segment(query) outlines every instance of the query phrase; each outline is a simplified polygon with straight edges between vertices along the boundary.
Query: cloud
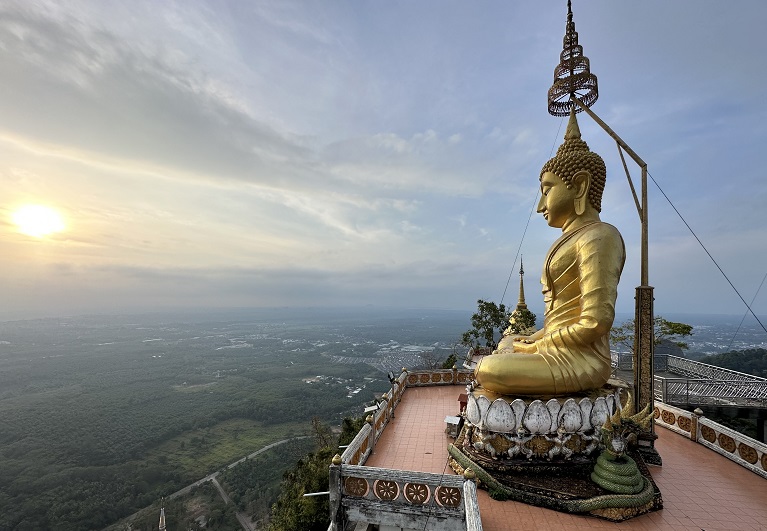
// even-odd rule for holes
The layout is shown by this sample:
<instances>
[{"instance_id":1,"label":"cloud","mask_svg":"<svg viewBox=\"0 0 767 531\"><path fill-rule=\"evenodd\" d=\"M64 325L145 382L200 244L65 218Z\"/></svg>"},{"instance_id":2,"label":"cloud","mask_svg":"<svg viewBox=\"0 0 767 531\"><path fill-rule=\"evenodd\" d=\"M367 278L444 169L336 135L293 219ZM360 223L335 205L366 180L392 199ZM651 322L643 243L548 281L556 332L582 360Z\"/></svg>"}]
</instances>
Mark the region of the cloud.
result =
<instances>
[{"instance_id":1,"label":"cloud","mask_svg":"<svg viewBox=\"0 0 767 531\"><path fill-rule=\"evenodd\" d=\"M497 299L519 247L531 272L538 268L556 234L533 212L540 167L561 142L563 122L545 114L545 96L561 47L565 13L516 2L479 10L456 3L379 4L190 2L172 4L138 0L132 3L27 1L6 1L0 8L0 73L4 81L0 109L0 216L27 202L47 202L64 212L72 230L44 242L25 240L2 218L0 245L8 270L6 285L22 308L67 302L141 305L142 300L182 305L191 301L258 304L279 300L305 303L360 300L472 306L478 297ZM762 231L764 117L752 107L764 82L758 49L747 38L757 33L766 8L755 1L737 9L685 1L677 5L583 4L574 14L582 43L601 84L596 110L646 161L653 176L705 242L746 285L760 275ZM702 257L665 201L650 185L652 280L664 305L707 307L728 296L714 283ZM639 225L613 140L587 118L580 121L585 140L607 160L609 176L602 217L622 230L630 255L618 305L630 312L637 275ZM627 19L653 31L653 39L628 38L619 30ZM707 289L694 290L679 279L694 279Z\"/></svg>"}]
</instances>

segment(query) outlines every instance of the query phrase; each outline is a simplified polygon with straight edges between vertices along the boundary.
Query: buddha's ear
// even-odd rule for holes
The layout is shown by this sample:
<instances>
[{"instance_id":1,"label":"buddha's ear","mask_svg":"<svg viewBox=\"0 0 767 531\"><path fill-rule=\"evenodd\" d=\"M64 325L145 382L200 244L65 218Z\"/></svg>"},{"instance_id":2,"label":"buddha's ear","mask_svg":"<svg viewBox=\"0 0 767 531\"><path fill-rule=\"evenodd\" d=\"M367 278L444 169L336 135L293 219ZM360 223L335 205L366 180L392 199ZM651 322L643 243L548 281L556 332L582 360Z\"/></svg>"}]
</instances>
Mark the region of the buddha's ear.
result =
<instances>
[{"instance_id":1,"label":"buddha's ear","mask_svg":"<svg viewBox=\"0 0 767 531\"><path fill-rule=\"evenodd\" d=\"M574 175L571 181L575 189L575 199L574 201L576 214L580 217L585 211L588 198L588 192L591 182L591 176L589 172L585 170L581 170Z\"/></svg>"}]
</instances>

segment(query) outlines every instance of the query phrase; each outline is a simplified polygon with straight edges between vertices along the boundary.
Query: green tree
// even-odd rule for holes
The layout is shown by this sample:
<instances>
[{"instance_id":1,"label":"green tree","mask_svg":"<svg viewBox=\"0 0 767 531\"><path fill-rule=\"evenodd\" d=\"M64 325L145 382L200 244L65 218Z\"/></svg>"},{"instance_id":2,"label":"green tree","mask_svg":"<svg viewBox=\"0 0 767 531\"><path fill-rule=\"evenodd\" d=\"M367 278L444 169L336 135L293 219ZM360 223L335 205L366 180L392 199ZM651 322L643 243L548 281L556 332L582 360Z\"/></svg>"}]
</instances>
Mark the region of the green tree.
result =
<instances>
[{"instance_id":1,"label":"green tree","mask_svg":"<svg viewBox=\"0 0 767 531\"><path fill-rule=\"evenodd\" d=\"M693 327L684 323L669 321L659 315L654 318L654 340L656 345L664 340L670 340L682 349L688 349L688 343L679 340L679 338L692 335ZM633 351L634 345L635 319L631 319L618 326L613 326L610 332L610 340L613 345L621 345L630 351Z\"/></svg>"},{"instance_id":2,"label":"green tree","mask_svg":"<svg viewBox=\"0 0 767 531\"><path fill-rule=\"evenodd\" d=\"M528 335L535 331L536 321L536 316L533 312L526 308L515 309L511 314L507 331L512 334L521 334Z\"/></svg>"},{"instance_id":3,"label":"green tree","mask_svg":"<svg viewBox=\"0 0 767 531\"><path fill-rule=\"evenodd\" d=\"M457 360L457 356L455 352L453 352L448 356L442 364L441 368L444 369L450 369L456 364Z\"/></svg>"},{"instance_id":4,"label":"green tree","mask_svg":"<svg viewBox=\"0 0 767 531\"><path fill-rule=\"evenodd\" d=\"M342 429L338 440L329 441L330 429L315 419L311 422L316 441L320 447L300 460L294 467L286 472L280 487L280 494L277 502L273 505L268 530L273 531L291 531L300 529L310 531L326 531L329 524L328 496L319 496L303 497L307 493L327 491L329 482L329 467L333 456L338 450L338 445L349 444L364 424L364 419L345 418L342 423Z\"/></svg>"},{"instance_id":5,"label":"green tree","mask_svg":"<svg viewBox=\"0 0 767 531\"><path fill-rule=\"evenodd\" d=\"M469 347L479 347L483 346L494 348L498 345L495 340L496 334L499 338L508 326L511 315L504 304L498 305L491 301L485 301L481 299L477 300L478 307L478 311L471 316L471 324L473 328L465 332L462 336L461 343Z\"/></svg>"},{"instance_id":6,"label":"green tree","mask_svg":"<svg viewBox=\"0 0 767 531\"><path fill-rule=\"evenodd\" d=\"M709 355L701 358L701 362L749 374L760 377L767 377L767 349L758 348L760 349L748 349L741 351L734 351L718 354Z\"/></svg>"}]
</instances>

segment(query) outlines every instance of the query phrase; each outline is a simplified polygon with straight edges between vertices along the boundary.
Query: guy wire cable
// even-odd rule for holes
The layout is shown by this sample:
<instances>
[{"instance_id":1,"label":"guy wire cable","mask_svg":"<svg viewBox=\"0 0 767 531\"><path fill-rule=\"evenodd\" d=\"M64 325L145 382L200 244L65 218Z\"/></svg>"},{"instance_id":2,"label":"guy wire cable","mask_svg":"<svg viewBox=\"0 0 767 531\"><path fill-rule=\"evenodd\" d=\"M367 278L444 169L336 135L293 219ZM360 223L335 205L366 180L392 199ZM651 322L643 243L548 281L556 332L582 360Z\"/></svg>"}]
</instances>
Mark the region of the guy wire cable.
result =
<instances>
[{"instance_id":1,"label":"guy wire cable","mask_svg":"<svg viewBox=\"0 0 767 531\"><path fill-rule=\"evenodd\" d=\"M753 311L751 307L746 301L713 257L706 247L687 222L648 170L650 178L661 193L668 202L691 233L712 261L717 268L727 281L746 307L748 312L754 317L764 331L767 332L767 328L765 326Z\"/></svg>"},{"instance_id":2,"label":"guy wire cable","mask_svg":"<svg viewBox=\"0 0 767 531\"><path fill-rule=\"evenodd\" d=\"M436 504L434 497L430 501L430 507L424 526L423 531L426 531L427 525L428 527L428 522L432 514ZM445 476L447 467L450 459L450 455L448 454L443 470L440 477L440 481L434 491L436 496L436 491L440 488L442 484L442 480Z\"/></svg>"},{"instance_id":3,"label":"guy wire cable","mask_svg":"<svg viewBox=\"0 0 767 531\"><path fill-rule=\"evenodd\" d=\"M730 352L735 339L741 328L748 314L748 310L747 310L741 320L736 331L735 332L727 348L726 352ZM753 298L752 299L750 304L753 305L764 283L767 278L767 274L766 272Z\"/></svg>"},{"instance_id":4,"label":"guy wire cable","mask_svg":"<svg viewBox=\"0 0 767 531\"><path fill-rule=\"evenodd\" d=\"M540 192L540 188L538 188L524 229L523 234L518 247L503 293L499 303L499 305L503 303L510 281L514 273L517 260L520 254L522 245L533 214L535 212L538 200L538 195ZM555 148L557 140L561 131L561 127L564 121L564 117L562 117L550 151L549 158L551 158Z\"/></svg>"}]
</instances>

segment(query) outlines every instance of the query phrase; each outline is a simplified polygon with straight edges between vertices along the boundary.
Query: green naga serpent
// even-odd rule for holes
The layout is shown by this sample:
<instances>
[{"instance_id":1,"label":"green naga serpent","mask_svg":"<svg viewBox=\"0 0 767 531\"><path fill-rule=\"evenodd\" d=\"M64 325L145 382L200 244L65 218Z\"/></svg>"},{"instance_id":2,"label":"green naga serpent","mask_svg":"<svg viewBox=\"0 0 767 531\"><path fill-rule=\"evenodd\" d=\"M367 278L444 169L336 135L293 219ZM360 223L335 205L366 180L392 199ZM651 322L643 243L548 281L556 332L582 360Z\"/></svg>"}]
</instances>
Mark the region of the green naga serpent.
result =
<instances>
[{"instance_id":1,"label":"green naga serpent","mask_svg":"<svg viewBox=\"0 0 767 531\"><path fill-rule=\"evenodd\" d=\"M646 482L639 470L635 461L625 453L628 446L636 442L637 435L640 429L647 429L651 419L649 405L639 413L634 414L633 399L629 394L626 407L616 411L612 417L607 419L602 428L602 439L605 449L599 456L593 472L590 477L599 486L608 491L620 494L636 494L642 492L646 486Z\"/></svg>"},{"instance_id":2,"label":"green naga serpent","mask_svg":"<svg viewBox=\"0 0 767 531\"><path fill-rule=\"evenodd\" d=\"M648 428L652 415L649 405L639 413L634 414L633 399L630 394L626 401L626 406L607 419L601 429L603 442L605 449L599 457L590 479L609 493L585 499L557 499L549 508L575 513L615 508L640 507L652 501L654 494L654 484L642 476L635 461L625 453L628 448L635 444L640 430ZM510 499L534 503L537 495L503 484L451 444L448 449L451 456L463 469L471 469L478 480L485 484L492 496L501 499Z\"/></svg>"}]
</instances>

